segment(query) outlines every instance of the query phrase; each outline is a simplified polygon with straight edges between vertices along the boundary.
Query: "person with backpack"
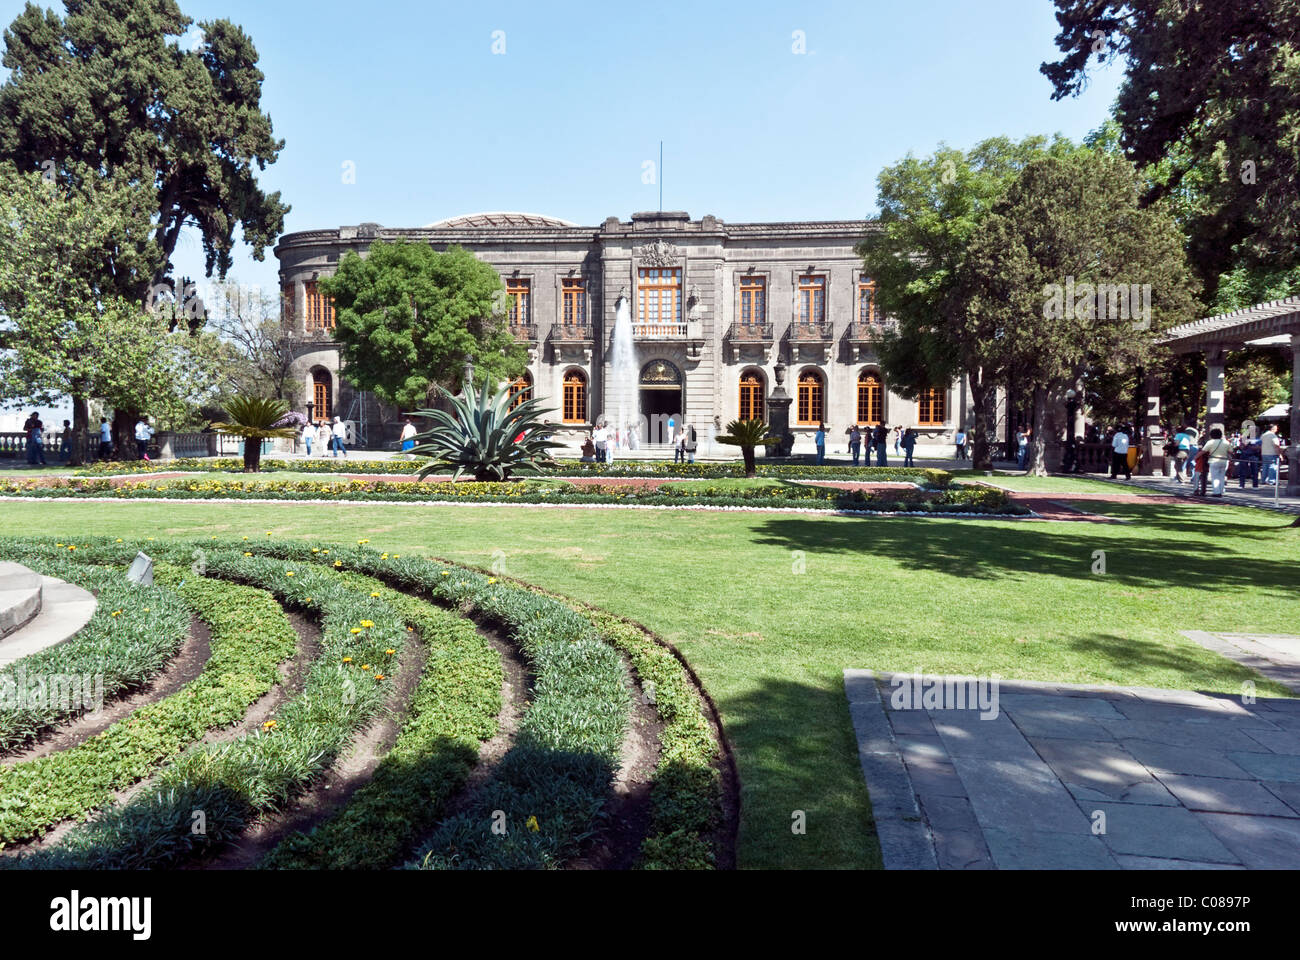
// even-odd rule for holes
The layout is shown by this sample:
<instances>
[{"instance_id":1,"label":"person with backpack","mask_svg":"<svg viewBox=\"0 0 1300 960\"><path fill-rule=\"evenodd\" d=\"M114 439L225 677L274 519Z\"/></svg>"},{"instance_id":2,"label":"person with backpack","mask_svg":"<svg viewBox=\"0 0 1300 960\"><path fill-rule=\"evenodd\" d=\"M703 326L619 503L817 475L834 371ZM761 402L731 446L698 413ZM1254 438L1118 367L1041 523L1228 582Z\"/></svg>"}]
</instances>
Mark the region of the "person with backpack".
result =
<instances>
[{"instance_id":1,"label":"person with backpack","mask_svg":"<svg viewBox=\"0 0 1300 960\"><path fill-rule=\"evenodd\" d=\"M917 438L917 433L914 428L909 427L902 435L901 444L905 454L904 466L909 467L914 466L914 454Z\"/></svg>"},{"instance_id":2,"label":"person with backpack","mask_svg":"<svg viewBox=\"0 0 1300 960\"><path fill-rule=\"evenodd\" d=\"M30 421L31 426L28 432L28 462L33 465L48 465L44 453L44 424L34 412Z\"/></svg>"},{"instance_id":3,"label":"person with backpack","mask_svg":"<svg viewBox=\"0 0 1300 960\"><path fill-rule=\"evenodd\" d=\"M1176 482L1181 483L1192 478L1187 473L1189 463L1196 440L1196 430L1184 427L1174 436L1173 441L1175 448L1175 476Z\"/></svg>"},{"instance_id":4,"label":"person with backpack","mask_svg":"<svg viewBox=\"0 0 1300 960\"><path fill-rule=\"evenodd\" d=\"M100 435L98 458L105 461L112 458L113 448L111 426L106 417L101 417L99 429Z\"/></svg>"},{"instance_id":5,"label":"person with backpack","mask_svg":"<svg viewBox=\"0 0 1300 960\"><path fill-rule=\"evenodd\" d=\"M875 428L873 436L877 456L876 465L879 467L887 467L887 456L888 426L882 423Z\"/></svg>"},{"instance_id":6,"label":"person with backpack","mask_svg":"<svg viewBox=\"0 0 1300 960\"><path fill-rule=\"evenodd\" d=\"M847 431L849 439L848 444L853 466L858 467L861 450L861 430L855 422Z\"/></svg>"},{"instance_id":7,"label":"person with backpack","mask_svg":"<svg viewBox=\"0 0 1300 960\"><path fill-rule=\"evenodd\" d=\"M698 444L696 431L693 425L687 424L683 426L683 446L687 459L687 463L693 464Z\"/></svg>"}]
</instances>

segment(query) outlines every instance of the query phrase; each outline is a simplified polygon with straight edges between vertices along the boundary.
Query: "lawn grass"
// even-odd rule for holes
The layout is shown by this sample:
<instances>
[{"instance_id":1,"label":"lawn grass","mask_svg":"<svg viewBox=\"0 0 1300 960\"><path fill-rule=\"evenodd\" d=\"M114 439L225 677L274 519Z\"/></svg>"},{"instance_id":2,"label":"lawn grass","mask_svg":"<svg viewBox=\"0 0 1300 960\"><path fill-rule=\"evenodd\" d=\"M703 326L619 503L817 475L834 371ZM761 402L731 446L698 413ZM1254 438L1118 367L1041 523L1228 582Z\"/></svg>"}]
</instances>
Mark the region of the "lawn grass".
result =
<instances>
[{"instance_id":1,"label":"lawn grass","mask_svg":"<svg viewBox=\"0 0 1300 960\"><path fill-rule=\"evenodd\" d=\"M1243 679L1254 678L1262 695L1282 695L1282 689L1178 636L1178 629L1294 630L1300 530L1286 528L1289 518L1242 508L1202 505L1094 504L1089 508L1128 520L1122 524L1052 523L932 518L851 518L792 514L337 505L42 501L0 503L0 517L7 529L133 537L275 536L344 543L367 537L372 548L429 554L496 569L642 622L682 649L717 703L737 757L743 792L738 858L741 867L866 867L880 865L843 691L842 670L851 667L1238 692ZM791 833L791 816L800 809L807 814L807 835ZM1106 575L1091 574L1095 550L1106 552Z\"/></svg>"}]
</instances>

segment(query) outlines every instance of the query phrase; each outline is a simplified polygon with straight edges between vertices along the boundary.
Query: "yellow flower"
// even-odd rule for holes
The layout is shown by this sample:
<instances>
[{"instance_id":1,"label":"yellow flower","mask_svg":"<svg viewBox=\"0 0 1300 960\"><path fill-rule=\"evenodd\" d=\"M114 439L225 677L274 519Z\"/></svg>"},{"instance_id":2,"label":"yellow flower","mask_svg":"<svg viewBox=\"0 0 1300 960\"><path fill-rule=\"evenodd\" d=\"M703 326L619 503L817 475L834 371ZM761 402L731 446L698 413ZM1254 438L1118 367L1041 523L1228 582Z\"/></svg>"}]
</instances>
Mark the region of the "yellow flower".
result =
<instances>
[{"instance_id":1,"label":"yellow flower","mask_svg":"<svg viewBox=\"0 0 1300 960\"><path fill-rule=\"evenodd\" d=\"M360 626L364 628L370 628L374 626L374 622L372 620L364 619L360 621Z\"/></svg>"},{"instance_id":2,"label":"yellow flower","mask_svg":"<svg viewBox=\"0 0 1300 960\"><path fill-rule=\"evenodd\" d=\"M525 823L526 827L531 831L538 832L540 828L536 817L535 815L528 818Z\"/></svg>"},{"instance_id":3,"label":"yellow flower","mask_svg":"<svg viewBox=\"0 0 1300 960\"><path fill-rule=\"evenodd\" d=\"M56 547L62 547L66 545L61 542L57 542L59 543L56 543ZM121 542L120 540L117 542Z\"/></svg>"},{"instance_id":4,"label":"yellow flower","mask_svg":"<svg viewBox=\"0 0 1300 960\"><path fill-rule=\"evenodd\" d=\"M358 627L350 628L350 633L354 635L360 634L362 631L362 629Z\"/></svg>"},{"instance_id":5,"label":"yellow flower","mask_svg":"<svg viewBox=\"0 0 1300 960\"><path fill-rule=\"evenodd\" d=\"M442 576L449 576L449 571L445 570L444 570L440 572Z\"/></svg>"},{"instance_id":6,"label":"yellow flower","mask_svg":"<svg viewBox=\"0 0 1300 960\"><path fill-rule=\"evenodd\" d=\"M372 667L368 664L362 664L361 669L369 671Z\"/></svg>"},{"instance_id":7,"label":"yellow flower","mask_svg":"<svg viewBox=\"0 0 1300 960\"><path fill-rule=\"evenodd\" d=\"M117 538L116 541L118 543L122 543L123 541L123 539L121 538Z\"/></svg>"},{"instance_id":8,"label":"yellow flower","mask_svg":"<svg viewBox=\"0 0 1300 960\"><path fill-rule=\"evenodd\" d=\"M277 722L273 719L264 722L262 726L264 730L268 730L272 729L277 726Z\"/></svg>"},{"instance_id":9,"label":"yellow flower","mask_svg":"<svg viewBox=\"0 0 1300 960\"><path fill-rule=\"evenodd\" d=\"M396 559L400 557L400 554L393 554L391 558Z\"/></svg>"},{"instance_id":10,"label":"yellow flower","mask_svg":"<svg viewBox=\"0 0 1300 960\"><path fill-rule=\"evenodd\" d=\"M368 538L366 539L359 539L358 542L359 545L365 544L370 542Z\"/></svg>"},{"instance_id":11,"label":"yellow flower","mask_svg":"<svg viewBox=\"0 0 1300 960\"><path fill-rule=\"evenodd\" d=\"M342 658L342 662L345 663L351 663L353 658L352 659L350 656Z\"/></svg>"},{"instance_id":12,"label":"yellow flower","mask_svg":"<svg viewBox=\"0 0 1300 960\"><path fill-rule=\"evenodd\" d=\"M112 612L111 616L115 617L120 616L123 611L119 609Z\"/></svg>"},{"instance_id":13,"label":"yellow flower","mask_svg":"<svg viewBox=\"0 0 1300 960\"><path fill-rule=\"evenodd\" d=\"M381 596L380 592L375 591L370 593L370 597L373 598L377 598Z\"/></svg>"},{"instance_id":14,"label":"yellow flower","mask_svg":"<svg viewBox=\"0 0 1300 960\"><path fill-rule=\"evenodd\" d=\"M272 531L267 531L266 534L266 536L272 536Z\"/></svg>"},{"instance_id":15,"label":"yellow flower","mask_svg":"<svg viewBox=\"0 0 1300 960\"><path fill-rule=\"evenodd\" d=\"M318 548L312 548L312 553L320 553L320 549Z\"/></svg>"},{"instance_id":16,"label":"yellow flower","mask_svg":"<svg viewBox=\"0 0 1300 960\"><path fill-rule=\"evenodd\" d=\"M146 607L144 609L143 607L143 612L150 612L150 608Z\"/></svg>"},{"instance_id":17,"label":"yellow flower","mask_svg":"<svg viewBox=\"0 0 1300 960\"><path fill-rule=\"evenodd\" d=\"M488 584L493 584L497 583L497 579L493 577L488 578Z\"/></svg>"},{"instance_id":18,"label":"yellow flower","mask_svg":"<svg viewBox=\"0 0 1300 960\"><path fill-rule=\"evenodd\" d=\"M335 561L333 566L339 569L342 565L341 561Z\"/></svg>"},{"instance_id":19,"label":"yellow flower","mask_svg":"<svg viewBox=\"0 0 1300 960\"><path fill-rule=\"evenodd\" d=\"M291 577L295 575L295 571L286 571L286 576L287 576Z\"/></svg>"},{"instance_id":20,"label":"yellow flower","mask_svg":"<svg viewBox=\"0 0 1300 960\"><path fill-rule=\"evenodd\" d=\"M374 674L374 679L378 681L385 679L384 675L379 673Z\"/></svg>"},{"instance_id":21,"label":"yellow flower","mask_svg":"<svg viewBox=\"0 0 1300 960\"><path fill-rule=\"evenodd\" d=\"M249 539L249 537L247 536L243 536L242 539L244 541L248 541Z\"/></svg>"},{"instance_id":22,"label":"yellow flower","mask_svg":"<svg viewBox=\"0 0 1300 960\"><path fill-rule=\"evenodd\" d=\"M323 554L328 555L330 551L327 549L326 549L322 551Z\"/></svg>"},{"instance_id":23,"label":"yellow flower","mask_svg":"<svg viewBox=\"0 0 1300 960\"><path fill-rule=\"evenodd\" d=\"M312 602L312 598L309 597L305 598L303 602L306 604L310 604Z\"/></svg>"},{"instance_id":24,"label":"yellow flower","mask_svg":"<svg viewBox=\"0 0 1300 960\"><path fill-rule=\"evenodd\" d=\"M246 557L250 557L254 555L250 552L244 552L244 554L242 554Z\"/></svg>"},{"instance_id":25,"label":"yellow flower","mask_svg":"<svg viewBox=\"0 0 1300 960\"><path fill-rule=\"evenodd\" d=\"M389 648L390 649L386 649L385 654L391 656L395 654L395 649Z\"/></svg>"},{"instance_id":26,"label":"yellow flower","mask_svg":"<svg viewBox=\"0 0 1300 960\"><path fill-rule=\"evenodd\" d=\"M386 552L381 554L381 559L388 559L388 555L389 556Z\"/></svg>"}]
</instances>

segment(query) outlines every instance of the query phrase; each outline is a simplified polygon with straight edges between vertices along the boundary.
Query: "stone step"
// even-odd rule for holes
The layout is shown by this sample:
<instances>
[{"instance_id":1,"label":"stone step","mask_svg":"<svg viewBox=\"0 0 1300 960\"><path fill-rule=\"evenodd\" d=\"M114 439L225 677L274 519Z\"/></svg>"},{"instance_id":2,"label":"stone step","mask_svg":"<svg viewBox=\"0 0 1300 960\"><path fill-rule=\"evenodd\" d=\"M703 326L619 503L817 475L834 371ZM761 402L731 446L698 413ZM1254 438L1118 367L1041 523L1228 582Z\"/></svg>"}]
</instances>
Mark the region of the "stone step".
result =
<instances>
[{"instance_id":1,"label":"stone step","mask_svg":"<svg viewBox=\"0 0 1300 960\"><path fill-rule=\"evenodd\" d=\"M41 598L39 612L18 629L0 638L0 667L4 667L22 658L68 640L78 633L89 621L97 606L95 596L83 588L56 578L32 574L39 578L38 592Z\"/></svg>"},{"instance_id":2,"label":"stone step","mask_svg":"<svg viewBox=\"0 0 1300 960\"><path fill-rule=\"evenodd\" d=\"M37 616L42 607L42 576L15 562L0 562L0 639L9 636Z\"/></svg>"}]
</instances>

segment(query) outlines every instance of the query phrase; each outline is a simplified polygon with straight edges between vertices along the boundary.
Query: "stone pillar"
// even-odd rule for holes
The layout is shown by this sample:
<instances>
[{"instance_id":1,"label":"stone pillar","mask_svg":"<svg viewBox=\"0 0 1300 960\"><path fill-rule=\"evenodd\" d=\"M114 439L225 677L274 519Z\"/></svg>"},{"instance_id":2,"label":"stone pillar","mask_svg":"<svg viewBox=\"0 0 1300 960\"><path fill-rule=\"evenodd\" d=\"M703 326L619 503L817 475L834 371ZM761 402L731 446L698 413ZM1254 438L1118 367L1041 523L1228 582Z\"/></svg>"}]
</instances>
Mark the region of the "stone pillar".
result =
<instances>
[{"instance_id":1,"label":"stone pillar","mask_svg":"<svg viewBox=\"0 0 1300 960\"><path fill-rule=\"evenodd\" d=\"M1293 371L1291 399L1289 448L1287 452L1289 463L1289 472L1287 485L1285 491L1287 496L1300 496L1300 334L1292 334L1291 341Z\"/></svg>"},{"instance_id":2,"label":"stone pillar","mask_svg":"<svg viewBox=\"0 0 1300 960\"><path fill-rule=\"evenodd\" d=\"M789 456L795 439L789 429L789 409L793 401L782 385L786 370L784 363L778 362L774 369L775 385L767 402L769 418L769 435L781 438L780 444L769 449L780 456Z\"/></svg>"},{"instance_id":3,"label":"stone pillar","mask_svg":"<svg viewBox=\"0 0 1300 960\"><path fill-rule=\"evenodd\" d=\"M1206 431L1207 435L1214 427L1225 428L1224 415L1225 411L1224 400L1225 360L1223 351L1216 349L1206 353L1207 375L1207 412Z\"/></svg>"},{"instance_id":4,"label":"stone pillar","mask_svg":"<svg viewBox=\"0 0 1300 960\"><path fill-rule=\"evenodd\" d=\"M1160 383L1158 376L1148 375L1145 379L1146 410L1143 423L1146 433L1146 442L1140 470L1143 474L1159 476L1165 472L1164 441L1161 420Z\"/></svg>"}]
</instances>

